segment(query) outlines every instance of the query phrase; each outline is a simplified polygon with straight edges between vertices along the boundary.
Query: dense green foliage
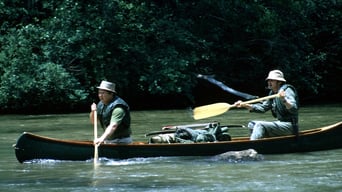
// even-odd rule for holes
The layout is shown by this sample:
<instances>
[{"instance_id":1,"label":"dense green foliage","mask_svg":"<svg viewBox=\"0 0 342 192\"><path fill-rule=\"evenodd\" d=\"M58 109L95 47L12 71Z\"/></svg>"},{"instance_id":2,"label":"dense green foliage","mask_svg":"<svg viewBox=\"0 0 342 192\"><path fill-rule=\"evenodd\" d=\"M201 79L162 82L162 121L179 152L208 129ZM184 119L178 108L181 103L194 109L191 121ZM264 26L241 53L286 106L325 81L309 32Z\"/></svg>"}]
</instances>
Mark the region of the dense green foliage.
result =
<instances>
[{"instance_id":1,"label":"dense green foliage","mask_svg":"<svg viewBox=\"0 0 342 192\"><path fill-rule=\"evenodd\" d=\"M160 1L124 0L82 1L78 0L44 0L3 0L0 4L0 103L2 111L47 111L51 112L71 110L84 106L88 107L89 103L96 99L95 87L102 79L117 82L120 95L138 107L147 97L184 96L187 105L196 105L192 91L202 83L196 79L196 74L214 74L218 80L228 83L233 88L255 94L263 95L264 79L269 70L277 68L282 70L291 84L295 85L301 94L303 99L331 97L342 90L336 83L341 81L341 10L341 0L228 0L212 0L189 1L165 0Z\"/></svg>"}]
</instances>

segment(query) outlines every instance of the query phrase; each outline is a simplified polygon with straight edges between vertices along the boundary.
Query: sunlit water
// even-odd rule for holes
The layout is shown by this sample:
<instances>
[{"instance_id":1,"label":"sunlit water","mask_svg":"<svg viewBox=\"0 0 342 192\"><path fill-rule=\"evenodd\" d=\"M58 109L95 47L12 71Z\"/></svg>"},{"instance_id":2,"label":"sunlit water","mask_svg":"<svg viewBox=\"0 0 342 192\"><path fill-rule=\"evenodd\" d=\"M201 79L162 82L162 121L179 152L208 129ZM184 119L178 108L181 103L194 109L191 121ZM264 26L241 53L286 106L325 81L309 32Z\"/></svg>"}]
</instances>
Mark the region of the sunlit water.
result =
<instances>
[{"instance_id":1,"label":"sunlit water","mask_svg":"<svg viewBox=\"0 0 342 192\"><path fill-rule=\"evenodd\" d=\"M177 192L182 191L188 192L193 191L342 191L342 149L305 153L277 155L265 155L263 161L237 162L216 161L211 157L174 157L136 158L124 160L102 159L95 167L92 160L76 162L70 161L37 160L20 164L16 159L12 146L21 133L25 131L47 136L63 139L93 140L93 128L89 123L88 114L66 114L64 115L6 115L0 117L1 124L0 147L0 191L23 191L27 192L40 191L151 191ZM200 121L194 121L191 117L191 113L187 110L169 110L165 111L132 111L133 139L141 141L147 141L143 134L158 130L165 125L174 125L209 122L217 120L224 124L244 124L253 119L272 119L270 114L251 114L244 110L231 110L223 115ZM318 127L338 122L342 120L342 110L341 105L331 105L329 106L317 106L303 107L300 112L300 129L306 129ZM229 133L233 136L248 136L248 131L244 128L232 128Z\"/></svg>"}]
</instances>

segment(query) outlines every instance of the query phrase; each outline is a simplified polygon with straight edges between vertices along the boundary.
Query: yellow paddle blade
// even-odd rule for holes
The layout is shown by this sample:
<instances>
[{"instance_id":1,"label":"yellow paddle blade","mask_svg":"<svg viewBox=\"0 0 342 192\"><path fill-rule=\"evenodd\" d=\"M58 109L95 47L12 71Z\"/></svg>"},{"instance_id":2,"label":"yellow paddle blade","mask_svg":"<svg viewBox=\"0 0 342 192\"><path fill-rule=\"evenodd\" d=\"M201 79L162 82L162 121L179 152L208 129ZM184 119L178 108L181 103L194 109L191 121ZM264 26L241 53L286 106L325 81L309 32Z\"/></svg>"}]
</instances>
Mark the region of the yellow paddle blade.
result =
<instances>
[{"instance_id":1,"label":"yellow paddle blade","mask_svg":"<svg viewBox=\"0 0 342 192\"><path fill-rule=\"evenodd\" d=\"M202 119L210 117L219 115L224 113L230 109L231 105L227 103L214 103L216 104L212 104L198 107L194 108L193 113L193 117L195 120Z\"/></svg>"}]
</instances>

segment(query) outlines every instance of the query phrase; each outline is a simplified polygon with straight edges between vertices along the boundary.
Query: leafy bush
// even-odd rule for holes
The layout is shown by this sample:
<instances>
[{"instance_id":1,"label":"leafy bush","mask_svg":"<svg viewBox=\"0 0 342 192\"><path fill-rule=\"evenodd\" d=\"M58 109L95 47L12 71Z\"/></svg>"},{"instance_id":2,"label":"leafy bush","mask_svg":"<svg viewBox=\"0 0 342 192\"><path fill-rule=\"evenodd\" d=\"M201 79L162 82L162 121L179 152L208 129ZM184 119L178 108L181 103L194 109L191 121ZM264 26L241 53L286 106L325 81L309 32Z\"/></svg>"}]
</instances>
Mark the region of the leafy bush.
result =
<instances>
[{"instance_id":1,"label":"leafy bush","mask_svg":"<svg viewBox=\"0 0 342 192\"><path fill-rule=\"evenodd\" d=\"M41 28L32 25L28 25L18 30L12 29L12 35L4 37L0 40L7 43L2 44L4 51L1 52L0 59L1 70L0 77L0 104L2 109L8 111L23 110L31 110L28 112L45 111L55 112L62 108L67 109L73 108L74 105L85 100L88 94L84 90L76 79L60 65L50 62L44 62L40 56L44 42L40 40Z\"/></svg>"}]
</instances>

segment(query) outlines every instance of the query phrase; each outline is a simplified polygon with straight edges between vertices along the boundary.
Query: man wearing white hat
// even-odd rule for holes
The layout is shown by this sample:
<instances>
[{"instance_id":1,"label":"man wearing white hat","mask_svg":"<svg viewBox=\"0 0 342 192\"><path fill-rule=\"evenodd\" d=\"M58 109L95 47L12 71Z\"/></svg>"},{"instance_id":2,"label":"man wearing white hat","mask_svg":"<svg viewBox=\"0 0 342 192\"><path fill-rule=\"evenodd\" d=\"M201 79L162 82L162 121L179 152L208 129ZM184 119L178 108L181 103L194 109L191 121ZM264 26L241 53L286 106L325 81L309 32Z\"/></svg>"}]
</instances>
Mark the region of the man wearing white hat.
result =
<instances>
[{"instance_id":1,"label":"man wearing white hat","mask_svg":"<svg viewBox=\"0 0 342 192\"><path fill-rule=\"evenodd\" d=\"M251 112L263 113L271 109L273 116L278 120L273 122L265 121L253 121L249 122L248 126L252 132L250 139L254 140L266 137L279 136L283 135L298 134L298 96L294 87L286 83L283 73L279 70L271 70L266 79L268 86L270 90L270 95L274 94L279 93L279 97L277 98L267 100L262 103L254 104L241 104L241 101L238 101L234 104L238 107L245 107Z\"/></svg>"},{"instance_id":2,"label":"man wearing white hat","mask_svg":"<svg viewBox=\"0 0 342 192\"><path fill-rule=\"evenodd\" d=\"M96 144L99 144L103 142L108 143L123 143L127 144L132 142L131 134L132 132L130 126L131 121L130 116L130 112L128 104L124 100L117 96L114 83L106 81L102 81L98 89L98 95L100 102L96 105L94 102L91 106L90 120L94 124L94 111L97 110L98 118L102 127L105 130L101 137L97 138L95 141Z\"/></svg>"}]
</instances>

